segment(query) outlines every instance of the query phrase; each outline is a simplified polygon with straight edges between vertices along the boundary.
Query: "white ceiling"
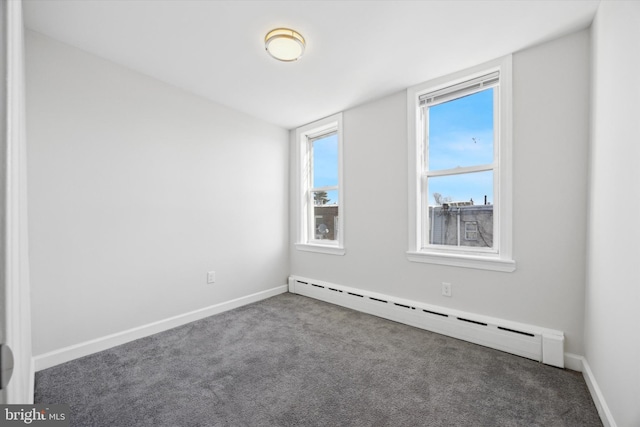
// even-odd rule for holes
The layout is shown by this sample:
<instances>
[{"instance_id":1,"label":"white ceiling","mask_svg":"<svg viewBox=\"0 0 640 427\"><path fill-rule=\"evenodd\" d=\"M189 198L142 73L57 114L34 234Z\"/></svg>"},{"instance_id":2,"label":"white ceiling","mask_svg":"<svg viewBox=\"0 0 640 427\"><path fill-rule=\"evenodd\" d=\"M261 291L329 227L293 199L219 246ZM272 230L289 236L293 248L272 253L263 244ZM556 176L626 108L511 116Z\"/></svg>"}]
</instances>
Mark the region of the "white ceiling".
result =
<instances>
[{"instance_id":1,"label":"white ceiling","mask_svg":"<svg viewBox=\"0 0 640 427\"><path fill-rule=\"evenodd\" d=\"M438 76L462 69L586 27L590 25L600 0L432 1L299 1L113 0L25 0L24 7L27 27L219 103L286 128L293 128ZM305 55L296 63L282 63L268 56L264 50L264 36L270 30L281 26L290 27L302 33L308 43Z\"/></svg>"}]
</instances>

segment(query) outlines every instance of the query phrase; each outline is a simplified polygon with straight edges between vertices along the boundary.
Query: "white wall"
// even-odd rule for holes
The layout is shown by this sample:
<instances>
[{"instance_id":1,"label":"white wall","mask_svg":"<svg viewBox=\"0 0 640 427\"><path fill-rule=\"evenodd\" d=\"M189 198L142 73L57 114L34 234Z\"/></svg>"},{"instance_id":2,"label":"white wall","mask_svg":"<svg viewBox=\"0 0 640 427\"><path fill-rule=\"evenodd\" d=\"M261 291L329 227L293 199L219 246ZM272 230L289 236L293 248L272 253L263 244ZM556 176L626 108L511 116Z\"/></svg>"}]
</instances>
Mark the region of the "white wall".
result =
<instances>
[{"instance_id":1,"label":"white wall","mask_svg":"<svg viewBox=\"0 0 640 427\"><path fill-rule=\"evenodd\" d=\"M640 210L640 27L640 2L610 2L602 1L592 28L593 67L592 82L592 125L590 167L590 218L588 230L589 240L585 327L586 331L586 358L604 398L618 426L640 426L640 249L640 228L635 226Z\"/></svg>"},{"instance_id":2,"label":"white wall","mask_svg":"<svg viewBox=\"0 0 640 427\"><path fill-rule=\"evenodd\" d=\"M27 99L31 267L33 291L33 342L36 355L282 285L288 274L288 134L285 130L243 115L33 32L27 32ZM206 285L206 271L217 271L217 284Z\"/></svg>"},{"instance_id":3,"label":"white wall","mask_svg":"<svg viewBox=\"0 0 640 427\"><path fill-rule=\"evenodd\" d=\"M335 256L291 250L291 268L293 274L428 303L561 330L566 333L565 351L582 354L584 297L589 97L589 34L587 30L514 54L514 256L519 266L513 274L416 263L407 261L408 174L407 169L407 116L405 91L344 112L345 224L346 256ZM451 282L453 298L441 297L441 282Z\"/></svg>"}]
</instances>

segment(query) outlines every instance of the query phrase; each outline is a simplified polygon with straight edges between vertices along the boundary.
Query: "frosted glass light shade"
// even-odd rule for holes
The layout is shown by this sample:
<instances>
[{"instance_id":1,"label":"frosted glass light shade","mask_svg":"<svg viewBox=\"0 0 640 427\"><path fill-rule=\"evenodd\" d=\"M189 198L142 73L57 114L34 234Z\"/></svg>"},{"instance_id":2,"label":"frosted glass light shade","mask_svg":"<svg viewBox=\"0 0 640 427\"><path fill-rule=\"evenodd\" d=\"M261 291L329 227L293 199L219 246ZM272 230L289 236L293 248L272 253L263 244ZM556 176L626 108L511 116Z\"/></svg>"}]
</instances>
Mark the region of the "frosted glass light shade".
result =
<instances>
[{"instance_id":1,"label":"frosted glass light shade","mask_svg":"<svg viewBox=\"0 0 640 427\"><path fill-rule=\"evenodd\" d=\"M289 62L295 61L303 55L305 48L305 41L301 34L293 30L285 28L279 28L271 31L265 36L265 49L271 56L280 61Z\"/></svg>"}]
</instances>

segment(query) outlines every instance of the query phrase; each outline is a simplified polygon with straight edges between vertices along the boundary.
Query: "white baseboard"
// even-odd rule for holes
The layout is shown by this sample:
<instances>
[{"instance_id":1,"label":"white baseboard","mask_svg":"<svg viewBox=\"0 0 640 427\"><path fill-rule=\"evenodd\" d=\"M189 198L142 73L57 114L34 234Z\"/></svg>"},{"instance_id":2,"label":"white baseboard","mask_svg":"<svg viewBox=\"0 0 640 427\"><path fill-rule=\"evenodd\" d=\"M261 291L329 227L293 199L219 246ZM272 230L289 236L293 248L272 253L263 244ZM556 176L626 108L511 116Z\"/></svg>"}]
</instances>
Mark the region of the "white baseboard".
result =
<instances>
[{"instance_id":1,"label":"white baseboard","mask_svg":"<svg viewBox=\"0 0 640 427\"><path fill-rule=\"evenodd\" d=\"M583 372L583 365L584 357L582 356L570 353L565 353L564 358L565 368L575 371L579 372Z\"/></svg>"},{"instance_id":2,"label":"white baseboard","mask_svg":"<svg viewBox=\"0 0 640 427\"><path fill-rule=\"evenodd\" d=\"M604 427L618 427L610 411L593 373L586 359L582 357L582 362L583 368L582 372L586 383Z\"/></svg>"},{"instance_id":3,"label":"white baseboard","mask_svg":"<svg viewBox=\"0 0 640 427\"><path fill-rule=\"evenodd\" d=\"M526 324L451 309L376 293L298 276L291 276L289 280L289 292L310 297L416 327L478 344L542 362L554 366L563 368L565 359L563 350L564 336L563 332Z\"/></svg>"},{"instance_id":4,"label":"white baseboard","mask_svg":"<svg viewBox=\"0 0 640 427\"><path fill-rule=\"evenodd\" d=\"M131 329L45 353L34 357L35 372L116 346L180 326L198 320L274 296L287 292L287 286L283 285L271 289L210 306Z\"/></svg>"}]
</instances>

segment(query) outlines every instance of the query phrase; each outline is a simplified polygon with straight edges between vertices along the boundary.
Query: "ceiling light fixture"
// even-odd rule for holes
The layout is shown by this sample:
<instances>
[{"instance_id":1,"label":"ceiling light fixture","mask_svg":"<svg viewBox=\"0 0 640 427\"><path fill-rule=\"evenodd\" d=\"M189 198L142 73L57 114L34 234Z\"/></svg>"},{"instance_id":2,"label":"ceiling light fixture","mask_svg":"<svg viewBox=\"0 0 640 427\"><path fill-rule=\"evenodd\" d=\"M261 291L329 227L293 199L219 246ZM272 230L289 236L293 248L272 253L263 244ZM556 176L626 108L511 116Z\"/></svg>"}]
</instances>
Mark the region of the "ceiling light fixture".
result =
<instances>
[{"instance_id":1,"label":"ceiling light fixture","mask_svg":"<svg viewBox=\"0 0 640 427\"><path fill-rule=\"evenodd\" d=\"M286 62L290 62L295 61L303 55L306 43L301 34L293 30L285 28L280 28L270 31L265 37L265 49L275 59Z\"/></svg>"}]
</instances>

